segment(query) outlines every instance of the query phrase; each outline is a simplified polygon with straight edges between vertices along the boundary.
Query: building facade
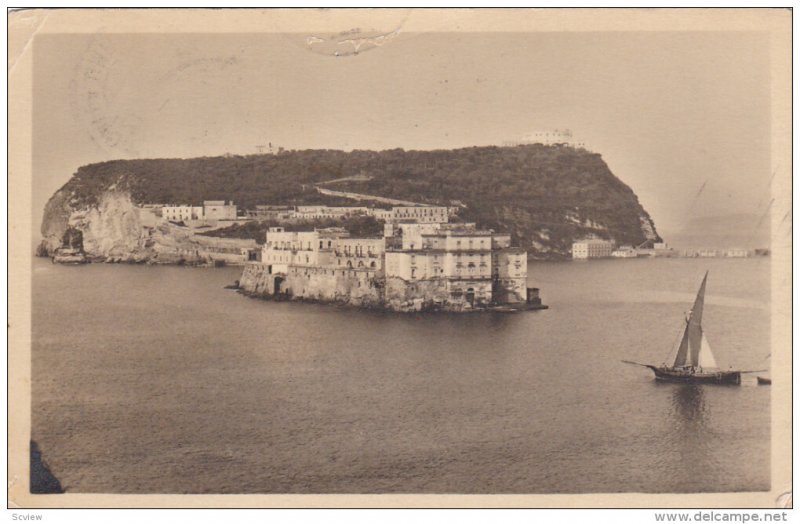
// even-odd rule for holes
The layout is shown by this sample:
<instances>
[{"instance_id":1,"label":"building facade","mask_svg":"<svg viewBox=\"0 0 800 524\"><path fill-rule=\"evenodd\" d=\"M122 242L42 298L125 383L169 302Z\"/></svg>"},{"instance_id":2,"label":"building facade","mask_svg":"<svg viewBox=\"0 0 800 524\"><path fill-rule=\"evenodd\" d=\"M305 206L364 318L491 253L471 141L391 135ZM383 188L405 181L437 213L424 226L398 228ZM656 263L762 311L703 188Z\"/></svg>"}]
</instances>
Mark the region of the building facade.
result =
<instances>
[{"instance_id":1,"label":"building facade","mask_svg":"<svg viewBox=\"0 0 800 524\"><path fill-rule=\"evenodd\" d=\"M588 239L572 243L572 259L604 258L611 257L613 250L613 244L609 241L598 239Z\"/></svg>"},{"instance_id":2,"label":"building facade","mask_svg":"<svg viewBox=\"0 0 800 524\"><path fill-rule=\"evenodd\" d=\"M363 215L367 215L369 210L365 207L340 207L318 206L297 206L293 214L293 218L304 220L325 219L339 219L351 216Z\"/></svg>"},{"instance_id":3,"label":"building facade","mask_svg":"<svg viewBox=\"0 0 800 524\"><path fill-rule=\"evenodd\" d=\"M169 221L219 220L236 220L237 216L237 207L231 202L226 204L224 200L209 200L203 202L203 206L177 205L166 205L160 208L162 218Z\"/></svg>"},{"instance_id":4,"label":"building facade","mask_svg":"<svg viewBox=\"0 0 800 524\"><path fill-rule=\"evenodd\" d=\"M553 145L559 145L568 146L585 149L586 145L583 141L576 139L570 129L555 129L551 130L536 131L529 134L516 141L507 141L502 145L509 146L528 145L532 144Z\"/></svg>"},{"instance_id":5,"label":"building facade","mask_svg":"<svg viewBox=\"0 0 800 524\"><path fill-rule=\"evenodd\" d=\"M162 217L166 220L175 222L195 220L202 220L204 215L203 208L199 206L179 205L172 205L162 207Z\"/></svg>"},{"instance_id":6,"label":"building facade","mask_svg":"<svg viewBox=\"0 0 800 524\"><path fill-rule=\"evenodd\" d=\"M394 221L401 221L405 220L420 223L447 223L449 219L448 208L440 206L401 206L392 208L390 217L387 219Z\"/></svg>"},{"instance_id":7,"label":"building facade","mask_svg":"<svg viewBox=\"0 0 800 524\"><path fill-rule=\"evenodd\" d=\"M630 245L623 245L617 249L612 251L611 256L615 258L636 258L638 255L637 251Z\"/></svg>"},{"instance_id":8,"label":"building facade","mask_svg":"<svg viewBox=\"0 0 800 524\"><path fill-rule=\"evenodd\" d=\"M226 201L222 200L207 200L203 202L203 218L206 220L236 220L237 216L237 207L232 201L226 204Z\"/></svg>"},{"instance_id":9,"label":"building facade","mask_svg":"<svg viewBox=\"0 0 800 524\"><path fill-rule=\"evenodd\" d=\"M282 227L270 227L267 232L261 258L262 263L268 265L270 273L288 273L290 266L315 267L326 267L331 265L335 249L334 242L340 238L348 237L349 233L341 228L330 228L305 232L288 232Z\"/></svg>"},{"instance_id":10,"label":"building facade","mask_svg":"<svg viewBox=\"0 0 800 524\"><path fill-rule=\"evenodd\" d=\"M399 311L415 311L433 309L460 311L480 309L506 304L524 304L528 301L527 274L527 252L511 246L510 236L479 229L473 224L456 224L425 222L400 222L386 225L384 238L352 238L343 228L328 228L305 232L289 232L281 227L272 227L267 231L260 262L251 263L242 277L244 291L276 296L341 302L382 307Z\"/></svg>"}]
</instances>

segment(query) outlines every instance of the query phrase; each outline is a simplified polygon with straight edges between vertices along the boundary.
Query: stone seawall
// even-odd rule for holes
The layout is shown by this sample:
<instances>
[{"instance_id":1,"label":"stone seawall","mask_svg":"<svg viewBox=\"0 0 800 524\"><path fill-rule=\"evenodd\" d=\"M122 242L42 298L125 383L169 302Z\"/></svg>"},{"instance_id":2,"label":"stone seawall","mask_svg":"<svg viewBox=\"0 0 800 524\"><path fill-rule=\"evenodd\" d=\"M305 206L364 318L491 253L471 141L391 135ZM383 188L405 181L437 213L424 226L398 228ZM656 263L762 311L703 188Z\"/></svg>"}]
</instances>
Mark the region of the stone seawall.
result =
<instances>
[{"instance_id":1,"label":"stone seawall","mask_svg":"<svg viewBox=\"0 0 800 524\"><path fill-rule=\"evenodd\" d=\"M507 278L503 279L499 279L494 283L493 296L495 301L506 304L525 304L527 299L527 282L525 278Z\"/></svg>"},{"instance_id":2,"label":"stone seawall","mask_svg":"<svg viewBox=\"0 0 800 524\"><path fill-rule=\"evenodd\" d=\"M288 273L270 273L270 266L262 263L249 263L245 266L239 285L242 290L249 295L287 299L340 303L354 306L384 308L383 279L377 276L375 271L369 270L291 267Z\"/></svg>"},{"instance_id":3,"label":"stone seawall","mask_svg":"<svg viewBox=\"0 0 800 524\"><path fill-rule=\"evenodd\" d=\"M352 306L382 309L400 312L434 311L462 312L483 310L492 308L492 283L488 281L465 281L449 282L445 279L435 279L409 282L395 277L387 278L373 270L319 268L292 266L287 273L272 273L270 265L259 262L252 262L245 265L238 287L247 295L274 299L338 303ZM513 302L520 302L514 290L505 294Z\"/></svg>"},{"instance_id":4,"label":"stone seawall","mask_svg":"<svg viewBox=\"0 0 800 524\"><path fill-rule=\"evenodd\" d=\"M271 276L268 272L266 264L253 262L245 264L239 283L239 288L248 294L256 296L267 296L273 293L272 289L270 285Z\"/></svg>"},{"instance_id":5,"label":"stone seawall","mask_svg":"<svg viewBox=\"0 0 800 524\"><path fill-rule=\"evenodd\" d=\"M409 282L399 278L394 277L386 279L386 307L396 311L451 311L456 312L480 310L490 308L492 300L492 287L490 281L462 281L450 282L445 279L435 279Z\"/></svg>"}]
</instances>

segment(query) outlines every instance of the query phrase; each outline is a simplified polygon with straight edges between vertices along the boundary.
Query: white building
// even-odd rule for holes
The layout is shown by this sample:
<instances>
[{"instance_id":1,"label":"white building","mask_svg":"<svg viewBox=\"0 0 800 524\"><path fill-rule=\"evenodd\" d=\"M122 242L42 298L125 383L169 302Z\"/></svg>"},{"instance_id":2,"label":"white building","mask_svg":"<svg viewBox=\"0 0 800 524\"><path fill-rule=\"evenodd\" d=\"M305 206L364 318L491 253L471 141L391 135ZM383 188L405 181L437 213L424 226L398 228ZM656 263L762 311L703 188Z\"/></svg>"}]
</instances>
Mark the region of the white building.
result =
<instances>
[{"instance_id":1,"label":"white building","mask_svg":"<svg viewBox=\"0 0 800 524\"><path fill-rule=\"evenodd\" d=\"M636 251L632 246L628 245L624 245L617 249L611 252L611 256L617 258L636 258L638 255Z\"/></svg>"},{"instance_id":2,"label":"white building","mask_svg":"<svg viewBox=\"0 0 800 524\"><path fill-rule=\"evenodd\" d=\"M297 206L293 214L293 218L305 220L326 219L338 219L350 216L363 215L367 215L369 210L365 207L332 207L319 205L321 206Z\"/></svg>"},{"instance_id":3,"label":"white building","mask_svg":"<svg viewBox=\"0 0 800 524\"><path fill-rule=\"evenodd\" d=\"M567 129L560 130L555 128L554 130L535 131L526 135L519 140L515 141L507 141L502 145L509 146L528 145L532 144L553 145L563 145L575 147L585 148L585 143L575 138L571 130Z\"/></svg>"},{"instance_id":4,"label":"white building","mask_svg":"<svg viewBox=\"0 0 800 524\"><path fill-rule=\"evenodd\" d=\"M237 217L237 207L231 202L227 204L224 200L208 200L203 202L203 206L177 205L166 205L161 208L162 217L166 220L171 221L214 220L235 220Z\"/></svg>"},{"instance_id":5,"label":"white building","mask_svg":"<svg viewBox=\"0 0 800 524\"><path fill-rule=\"evenodd\" d=\"M162 217L166 220L175 222L195 220L199 220L203 219L204 212L203 211L203 207L198 206L180 205L175 205L171 206L164 206L162 209Z\"/></svg>"},{"instance_id":6,"label":"white building","mask_svg":"<svg viewBox=\"0 0 800 524\"><path fill-rule=\"evenodd\" d=\"M381 275L383 270L385 251L385 240L382 238L356 238L340 237L333 240L332 244L333 250L331 265L339 269L368 269L375 270L377 275Z\"/></svg>"},{"instance_id":7,"label":"white building","mask_svg":"<svg viewBox=\"0 0 800 524\"><path fill-rule=\"evenodd\" d=\"M287 273L290 265L298 266L319 267L332 265L335 240L349 236L348 232L342 228L331 228L316 230L309 232L288 232L282 227L270 227L266 234L265 244L262 249L262 263L272 266L269 273Z\"/></svg>"},{"instance_id":8,"label":"white building","mask_svg":"<svg viewBox=\"0 0 800 524\"><path fill-rule=\"evenodd\" d=\"M749 250L742 248L732 248L725 251L724 256L726 257L739 258L743 258L751 256L751 252Z\"/></svg>"},{"instance_id":9,"label":"white building","mask_svg":"<svg viewBox=\"0 0 800 524\"><path fill-rule=\"evenodd\" d=\"M402 206L400 207L393 207L389 216L388 220L395 221L407 220L422 223L447 223L449 219L448 208L443 206Z\"/></svg>"},{"instance_id":10,"label":"white building","mask_svg":"<svg viewBox=\"0 0 800 524\"><path fill-rule=\"evenodd\" d=\"M612 256L613 246L611 242L600 239L588 239L577 242L574 242L572 246L572 259L606 258Z\"/></svg>"},{"instance_id":11,"label":"white building","mask_svg":"<svg viewBox=\"0 0 800 524\"><path fill-rule=\"evenodd\" d=\"M368 211L369 215L379 220L388 221L392 219L393 214L391 209L373 208Z\"/></svg>"},{"instance_id":12,"label":"white building","mask_svg":"<svg viewBox=\"0 0 800 524\"><path fill-rule=\"evenodd\" d=\"M453 303L461 302L472 307L494 303L518 303L526 301L527 253L522 249L510 247L510 235L496 235L490 230L478 230L474 224L410 224L400 223L391 227L387 226L386 231L403 237L400 242L387 238L387 243L395 246L391 250L387 248L385 274L394 292L413 292L417 285L434 285L437 292L446 294L443 300Z\"/></svg>"}]
</instances>

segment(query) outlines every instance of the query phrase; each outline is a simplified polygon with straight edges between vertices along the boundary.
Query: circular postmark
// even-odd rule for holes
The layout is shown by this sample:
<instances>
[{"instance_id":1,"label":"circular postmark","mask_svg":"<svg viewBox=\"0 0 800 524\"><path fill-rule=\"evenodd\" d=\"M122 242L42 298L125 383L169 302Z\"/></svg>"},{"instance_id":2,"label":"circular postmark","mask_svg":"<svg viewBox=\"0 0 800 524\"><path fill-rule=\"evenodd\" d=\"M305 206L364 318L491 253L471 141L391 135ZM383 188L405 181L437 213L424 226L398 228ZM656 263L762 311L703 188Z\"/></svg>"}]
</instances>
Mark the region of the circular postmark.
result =
<instances>
[{"instance_id":1,"label":"circular postmark","mask_svg":"<svg viewBox=\"0 0 800 524\"><path fill-rule=\"evenodd\" d=\"M77 121L81 122L91 140L105 151L135 156L137 152L132 147L131 137L135 132L139 122L135 116L123 113L115 103L113 90L114 68L117 61L108 39L114 35L95 34L91 36L88 44L77 65L71 85L71 105Z\"/></svg>"}]
</instances>

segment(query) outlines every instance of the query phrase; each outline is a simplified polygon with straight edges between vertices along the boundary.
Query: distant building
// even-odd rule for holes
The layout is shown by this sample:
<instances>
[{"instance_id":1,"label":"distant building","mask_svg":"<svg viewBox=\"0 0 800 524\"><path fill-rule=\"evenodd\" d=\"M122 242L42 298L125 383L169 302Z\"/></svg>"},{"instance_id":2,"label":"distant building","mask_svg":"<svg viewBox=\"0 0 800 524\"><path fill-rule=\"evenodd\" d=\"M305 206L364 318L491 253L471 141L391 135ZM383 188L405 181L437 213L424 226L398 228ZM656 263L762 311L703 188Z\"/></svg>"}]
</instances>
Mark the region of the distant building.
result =
<instances>
[{"instance_id":1,"label":"distant building","mask_svg":"<svg viewBox=\"0 0 800 524\"><path fill-rule=\"evenodd\" d=\"M613 251L612 250L611 256L617 258L634 258L638 256L636 250L632 246L628 245L624 245Z\"/></svg>"},{"instance_id":2,"label":"distant building","mask_svg":"<svg viewBox=\"0 0 800 524\"><path fill-rule=\"evenodd\" d=\"M246 211L246 215L251 218L286 219L291 218L292 210L290 206L264 205L256 205L253 209L249 209Z\"/></svg>"},{"instance_id":3,"label":"distant building","mask_svg":"<svg viewBox=\"0 0 800 524\"><path fill-rule=\"evenodd\" d=\"M399 221L406 220L421 223L447 223L449 219L449 212L447 207L441 206L402 206L398 207L393 207L387 219L393 221Z\"/></svg>"},{"instance_id":4,"label":"distant building","mask_svg":"<svg viewBox=\"0 0 800 524\"><path fill-rule=\"evenodd\" d=\"M588 239L577 242L574 242L572 246L572 259L606 258L612 256L613 245L610 241L599 239Z\"/></svg>"},{"instance_id":5,"label":"distant building","mask_svg":"<svg viewBox=\"0 0 800 524\"><path fill-rule=\"evenodd\" d=\"M568 129L559 130L559 129L551 130L537 131L524 136L520 140L512 141L507 141L502 144L505 146L512 146L536 144L549 145L558 145L585 148L585 143L576 139L573 135L572 131Z\"/></svg>"},{"instance_id":6,"label":"distant building","mask_svg":"<svg viewBox=\"0 0 800 524\"><path fill-rule=\"evenodd\" d=\"M661 257L673 257L678 256L678 253L665 242L655 242L653 245L653 249L649 252L650 256Z\"/></svg>"},{"instance_id":7,"label":"distant building","mask_svg":"<svg viewBox=\"0 0 800 524\"><path fill-rule=\"evenodd\" d=\"M364 215L368 214L368 208L364 207L333 207L318 205L320 206L297 206L294 211L293 218L304 220L327 219L341 219L349 216Z\"/></svg>"},{"instance_id":8,"label":"distant building","mask_svg":"<svg viewBox=\"0 0 800 524\"><path fill-rule=\"evenodd\" d=\"M234 205L232 201L227 204L224 200L207 200L203 202L203 218L206 220L236 220L237 216L237 206Z\"/></svg>"},{"instance_id":9,"label":"distant building","mask_svg":"<svg viewBox=\"0 0 800 524\"><path fill-rule=\"evenodd\" d=\"M398 206L388 209L360 206L344 206L302 205L293 207L268 205L258 205L253 209L247 210L246 215L251 218L267 218L283 220L306 220L341 219L356 216L370 216L382 221L395 223L400 222L428 224L448 223L450 217L456 215L459 207L432 206ZM208 201L216 206L220 205L223 201ZM216 217L212 211L212 216Z\"/></svg>"},{"instance_id":10,"label":"distant building","mask_svg":"<svg viewBox=\"0 0 800 524\"><path fill-rule=\"evenodd\" d=\"M162 217L166 220L175 222L195 220L199 220L203 219L204 212L203 207L198 206L180 205L170 205L162 207Z\"/></svg>"},{"instance_id":11,"label":"distant building","mask_svg":"<svg viewBox=\"0 0 800 524\"><path fill-rule=\"evenodd\" d=\"M749 250L742 248L732 248L725 251L724 256L734 258L745 258L751 256L751 252Z\"/></svg>"},{"instance_id":12,"label":"distant building","mask_svg":"<svg viewBox=\"0 0 800 524\"><path fill-rule=\"evenodd\" d=\"M389 221L392 219L393 213L391 209L373 208L369 210L369 215L372 216L378 220Z\"/></svg>"}]
</instances>

